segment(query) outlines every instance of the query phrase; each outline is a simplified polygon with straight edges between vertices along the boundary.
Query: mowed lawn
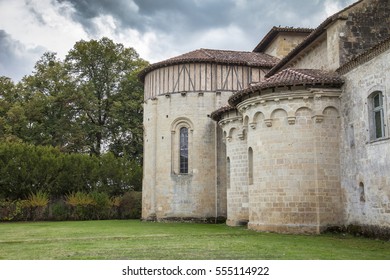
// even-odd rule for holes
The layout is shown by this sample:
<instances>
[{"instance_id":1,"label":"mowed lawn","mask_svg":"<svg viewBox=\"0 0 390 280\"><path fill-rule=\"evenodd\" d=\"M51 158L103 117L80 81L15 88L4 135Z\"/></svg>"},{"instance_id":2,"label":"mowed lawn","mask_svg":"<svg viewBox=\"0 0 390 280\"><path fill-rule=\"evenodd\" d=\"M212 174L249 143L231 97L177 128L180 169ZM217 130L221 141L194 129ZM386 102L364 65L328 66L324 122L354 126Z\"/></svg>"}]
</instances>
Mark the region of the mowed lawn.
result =
<instances>
[{"instance_id":1,"label":"mowed lawn","mask_svg":"<svg viewBox=\"0 0 390 280\"><path fill-rule=\"evenodd\" d=\"M50 222L0 223L0 259L13 260L44 259L57 259L64 260L73 259L82 260L86 259L127 260L154 259L174 260L185 259L189 260L210 259L263 259L274 260L285 259L289 260L328 259L338 260L343 259L351 260L358 259L381 259L390 260L390 242L356 237L340 234L327 234L316 236L294 235L287 235L253 232L242 227L234 228L223 225L179 223L162 223L142 222L135 220L112 220L108 221Z\"/></svg>"}]
</instances>

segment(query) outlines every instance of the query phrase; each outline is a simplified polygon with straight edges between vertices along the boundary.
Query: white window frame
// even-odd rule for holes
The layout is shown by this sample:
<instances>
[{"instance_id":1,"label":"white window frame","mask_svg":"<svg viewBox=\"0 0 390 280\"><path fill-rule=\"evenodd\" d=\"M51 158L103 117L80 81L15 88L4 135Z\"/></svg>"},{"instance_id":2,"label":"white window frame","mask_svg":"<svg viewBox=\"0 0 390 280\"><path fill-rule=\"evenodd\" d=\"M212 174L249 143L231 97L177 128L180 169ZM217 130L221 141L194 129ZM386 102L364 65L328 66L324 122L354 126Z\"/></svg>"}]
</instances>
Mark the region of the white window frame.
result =
<instances>
[{"instance_id":1,"label":"white window frame","mask_svg":"<svg viewBox=\"0 0 390 280\"><path fill-rule=\"evenodd\" d=\"M388 136L387 126L386 107L386 103L385 96L382 90L376 90L372 91L368 98L369 110L369 122L370 140L375 141L387 138ZM379 97L377 106L375 103L377 97ZM378 134L379 130L382 133Z\"/></svg>"}]
</instances>

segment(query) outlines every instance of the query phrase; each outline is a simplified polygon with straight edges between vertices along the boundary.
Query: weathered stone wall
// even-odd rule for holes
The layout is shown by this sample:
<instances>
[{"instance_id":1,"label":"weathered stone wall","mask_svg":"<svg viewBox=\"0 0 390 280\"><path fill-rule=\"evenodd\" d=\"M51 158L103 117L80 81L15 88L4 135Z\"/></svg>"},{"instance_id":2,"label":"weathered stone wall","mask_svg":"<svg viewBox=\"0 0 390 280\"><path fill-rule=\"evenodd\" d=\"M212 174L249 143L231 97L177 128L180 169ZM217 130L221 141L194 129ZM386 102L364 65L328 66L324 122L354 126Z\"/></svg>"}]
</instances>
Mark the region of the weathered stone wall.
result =
<instances>
[{"instance_id":1,"label":"weathered stone wall","mask_svg":"<svg viewBox=\"0 0 390 280\"><path fill-rule=\"evenodd\" d=\"M344 203L346 211L346 224L352 224L385 226L390 227L390 132L389 128L390 122L390 49L373 59L359 66L345 75L345 84L341 100L342 106L342 146L341 153L342 188L344 192ZM373 116L370 107L370 94L376 91L381 91L383 95L384 105L385 137L375 140L371 138L370 120Z\"/></svg>"},{"instance_id":2,"label":"weathered stone wall","mask_svg":"<svg viewBox=\"0 0 390 280\"><path fill-rule=\"evenodd\" d=\"M248 195L248 166L247 147L245 137L245 132L243 132L243 125L242 118L239 113L235 111L231 111L230 113L225 113L223 119L219 124L222 128L224 132L227 152L226 151L226 156L229 162L229 170L227 175L229 178L229 183L227 191L227 225L234 226L245 224L248 222L249 216L248 208L249 204Z\"/></svg>"},{"instance_id":3,"label":"weathered stone wall","mask_svg":"<svg viewBox=\"0 0 390 280\"><path fill-rule=\"evenodd\" d=\"M338 112L340 91L328 90L300 90L292 91L286 90L282 92L265 94L260 97L250 98L237 106L243 114L244 119L248 117L249 126L247 135L248 147L253 148L254 167L253 184L249 185L249 228L264 231L307 233L319 233L325 226L342 224L342 207L340 195L339 130L339 119Z\"/></svg>"},{"instance_id":4,"label":"weathered stone wall","mask_svg":"<svg viewBox=\"0 0 390 280\"><path fill-rule=\"evenodd\" d=\"M184 94L174 94L167 96L162 96L155 100L147 100L144 107L145 115L145 136L144 140L145 144L143 189L144 197L143 215L145 219L154 215L159 219L168 218L200 218L214 217L216 213L216 166L217 166L215 149L216 141L216 124L207 116L215 107L222 94L208 93L188 93ZM179 129L183 125L189 127L189 174L179 174Z\"/></svg>"},{"instance_id":5,"label":"weathered stone wall","mask_svg":"<svg viewBox=\"0 0 390 280\"><path fill-rule=\"evenodd\" d=\"M351 59L355 56L370 48L386 38L390 36L390 0L365 0L343 14L346 17L345 28L341 37L340 49L341 55L340 59L341 65Z\"/></svg>"},{"instance_id":6,"label":"weathered stone wall","mask_svg":"<svg viewBox=\"0 0 390 280\"><path fill-rule=\"evenodd\" d=\"M281 59L284 57L293 49L300 43L304 40L303 39L308 35L306 34L292 34L289 32L282 32L277 36L267 48L265 51L265 53Z\"/></svg>"},{"instance_id":7,"label":"weathered stone wall","mask_svg":"<svg viewBox=\"0 0 390 280\"><path fill-rule=\"evenodd\" d=\"M298 57L292 62L288 64L288 67L302 69L319 69L328 70L329 66L328 59L328 51L326 37L323 38L317 42L313 45L309 47L309 51L305 52L305 54Z\"/></svg>"},{"instance_id":8,"label":"weathered stone wall","mask_svg":"<svg viewBox=\"0 0 390 280\"><path fill-rule=\"evenodd\" d=\"M227 216L227 173L226 150L226 146L225 141L221 127L217 126L217 172L216 177L217 175L217 209L218 217L222 218L226 218Z\"/></svg>"}]
</instances>

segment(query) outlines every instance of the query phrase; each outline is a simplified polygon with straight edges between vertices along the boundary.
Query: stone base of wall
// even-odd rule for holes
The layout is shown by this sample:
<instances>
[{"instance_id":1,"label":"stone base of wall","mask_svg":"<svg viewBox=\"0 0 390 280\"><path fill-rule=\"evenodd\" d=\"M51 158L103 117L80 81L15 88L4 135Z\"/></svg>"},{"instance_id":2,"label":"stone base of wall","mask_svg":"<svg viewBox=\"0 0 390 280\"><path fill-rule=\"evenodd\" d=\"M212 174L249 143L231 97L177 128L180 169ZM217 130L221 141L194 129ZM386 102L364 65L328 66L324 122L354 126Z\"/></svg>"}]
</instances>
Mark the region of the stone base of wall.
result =
<instances>
[{"instance_id":1,"label":"stone base of wall","mask_svg":"<svg viewBox=\"0 0 390 280\"><path fill-rule=\"evenodd\" d=\"M273 225L257 224L249 222L248 225L248 229L265 232L285 233L290 234L320 234L322 230L321 229L321 228L316 225Z\"/></svg>"},{"instance_id":2,"label":"stone base of wall","mask_svg":"<svg viewBox=\"0 0 390 280\"><path fill-rule=\"evenodd\" d=\"M157 218L155 214L151 214L153 215L150 215L146 217L141 217L141 221L143 221L156 222L157 220Z\"/></svg>"},{"instance_id":3,"label":"stone base of wall","mask_svg":"<svg viewBox=\"0 0 390 280\"><path fill-rule=\"evenodd\" d=\"M247 226L248 222L248 220L235 220L227 219L226 222L227 225L230 226L234 227L239 226Z\"/></svg>"},{"instance_id":4,"label":"stone base of wall","mask_svg":"<svg viewBox=\"0 0 390 280\"><path fill-rule=\"evenodd\" d=\"M154 216L154 217L143 218L141 219L142 221L151 222L179 222L183 223L187 222L190 223L197 223L216 224L221 224L226 222L226 217L221 216L217 217L208 217L204 218L194 217L169 217L159 218Z\"/></svg>"},{"instance_id":5,"label":"stone base of wall","mask_svg":"<svg viewBox=\"0 0 390 280\"><path fill-rule=\"evenodd\" d=\"M363 236L368 238L372 238L390 241L390 227L381 226L373 225L367 225L349 224L351 225L343 226L337 226L329 227L324 231L326 232L337 233L346 233L351 234L355 236Z\"/></svg>"}]
</instances>

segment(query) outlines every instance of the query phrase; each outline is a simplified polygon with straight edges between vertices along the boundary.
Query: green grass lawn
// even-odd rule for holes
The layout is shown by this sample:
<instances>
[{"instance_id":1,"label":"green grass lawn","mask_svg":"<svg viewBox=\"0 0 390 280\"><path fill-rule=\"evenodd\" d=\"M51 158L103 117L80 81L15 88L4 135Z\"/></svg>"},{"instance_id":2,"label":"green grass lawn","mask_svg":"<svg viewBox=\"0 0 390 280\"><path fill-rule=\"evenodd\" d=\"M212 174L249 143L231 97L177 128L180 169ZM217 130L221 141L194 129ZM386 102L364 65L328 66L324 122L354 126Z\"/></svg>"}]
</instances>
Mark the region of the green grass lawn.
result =
<instances>
[{"instance_id":1,"label":"green grass lawn","mask_svg":"<svg viewBox=\"0 0 390 280\"><path fill-rule=\"evenodd\" d=\"M50 222L0 223L0 259L16 260L39 259L58 259L62 260L75 259L81 260L86 259L96 260L100 259L117 260L163 259L167 260L178 259L265 259L274 260L285 259L289 260L326 259L365 259L381 259L390 260L390 242L355 237L339 234L328 234L316 236L292 235L285 235L254 232L241 227L235 228L222 225L179 223L158 223L142 222L134 220L112 220L108 221Z\"/></svg>"}]
</instances>

